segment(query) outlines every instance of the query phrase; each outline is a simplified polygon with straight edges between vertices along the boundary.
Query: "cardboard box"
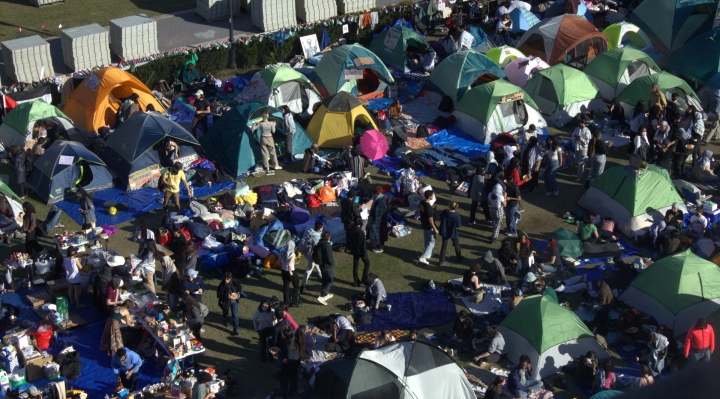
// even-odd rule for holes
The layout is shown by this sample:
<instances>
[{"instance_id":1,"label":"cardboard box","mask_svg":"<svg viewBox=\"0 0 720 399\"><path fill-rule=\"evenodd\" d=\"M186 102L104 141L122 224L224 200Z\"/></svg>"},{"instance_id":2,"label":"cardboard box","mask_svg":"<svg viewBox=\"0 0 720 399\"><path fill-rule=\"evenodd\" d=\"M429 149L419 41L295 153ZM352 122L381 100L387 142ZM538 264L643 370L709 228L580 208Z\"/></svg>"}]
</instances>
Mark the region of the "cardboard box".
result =
<instances>
[{"instance_id":1,"label":"cardboard box","mask_svg":"<svg viewBox=\"0 0 720 399\"><path fill-rule=\"evenodd\" d=\"M31 382L37 380L44 377L45 375L43 367L43 364L47 362L52 362L53 360L51 356L37 356L26 359L24 354L20 351L21 365L24 360L25 367L26 381ZM40 352L35 352L38 354Z\"/></svg>"},{"instance_id":2,"label":"cardboard box","mask_svg":"<svg viewBox=\"0 0 720 399\"><path fill-rule=\"evenodd\" d=\"M27 295L26 297L31 304L33 308L41 308L44 304L52 302L52 298L48 292L44 291L39 291L32 294Z\"/></svg>"},{"instance_id":3,"label":"cardboard box","mask_svg":"<svg viewBox=\"0 0 720 399\"><path fill-rule=\"evenodd\" d=\"M53 298L60 296L67 296L69 284L65 278L55 280L51 280L47 282L47 291L49 295Z\"/></svg>"}]
</instances>

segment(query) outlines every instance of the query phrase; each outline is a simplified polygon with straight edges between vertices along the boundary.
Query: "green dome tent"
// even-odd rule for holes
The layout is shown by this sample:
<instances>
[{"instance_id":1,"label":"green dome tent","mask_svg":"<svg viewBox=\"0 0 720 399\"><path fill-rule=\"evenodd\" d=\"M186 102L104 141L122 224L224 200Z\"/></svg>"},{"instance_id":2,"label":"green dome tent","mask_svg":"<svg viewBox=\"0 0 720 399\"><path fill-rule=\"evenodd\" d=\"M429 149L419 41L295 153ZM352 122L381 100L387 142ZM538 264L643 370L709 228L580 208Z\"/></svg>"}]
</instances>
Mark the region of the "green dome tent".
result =
<instances>
[{"instance_id":1,"label":"green dome tent","mask_svg":"<svg viewBox=\"0 0 720 399\"><path fill-rule=\"evenodd\" d=\"M549 68L537 72L526 84L525 90L534 100L550 126L560 127L568 123L580 112L584 110L600 110L604 111L608 108L602 100L602 95L597 87L588 76L583 72L563 64L557 64Z\"/></svg>"},{"instance_id":2,"label":"green dome tent","mask_svg":"<svg viewBox=\"0 0 720 399\"><path fill-rule=\"evenodd\" d=\"M704 32L712 28L713 21L717 7L715 0L654 0L641 2L628 17L628 21L635 24L650 37L654 48L666 54L671 54L679 49L691 38L699 32Z\"/></svg>"},{"instance_id":3,"label":"green dome tent","mask_svg":"<svg viewBox=\"0 0 720 399\"><path fill-rule=\"evenodd\" d=\"M453 113L456 118L456 126L482 143L487 145L498 133L515 131L530 124L534 124L538 127L545 127L546 123L532 98L519 87L504 80L496 80L474 87L466 92L462 98L457 104Z\"/></svg>"},{"instance_id":4,"label":"green dome tent","mask_svg":"<svg viewBox=\"0 0 720 399\"><path fill-rule=\"evenodd\" d=\"M489 58L482 54L473 50L468 50L455 53L446 58L436 66L425 83L423 89L445 95L451 98L454 104L458 103L466 91L472 87L481 84L505 78L506 76L502 69L494 62Z\"/></svg>"},{"instance_id":5,"label":"green dome tent","mask_svg":"<svg viewBox=\"0 0 720 399\"><path fill-rule=\"evenodd\" d=\"M361 98L368 99L381 97L386 86L395 83L388 69L377 55L359 44L339 46L329 52L325 53L314 69L310 78L324 99L328 98L341 91L345 91ZM362 77L358 79L356 73L360 73Z\"/></svg>"},{"instance_id":6,"label":"green dome tent","mask_svg":"<svg viewBox=\"0 0 720 399\"><path fill-rule=\"evenodd\" d=\"M84 133L79 126L74 125L73 121L57 108L41 99L35 99L35 100L19 104L9 112L7 114L0 128L0 139L8 149L11 145L17 145L21 148L25 148L27 139L32 138L33 129L36 122L45 120L50 121L58 125L64 131L71 140L84 142L88 141Z\"/></svg>"},{"instance_id":7,"label":"green dome tent","mask_svg":"<svg viewBox=\"0 0 720 399\"><path fill-rule=\"evenodd\" d=\"M685 207L681 198L678 194L667 171L650 164L646 169L639 169L629 166L619 166L606 169L603 174L592 180L590 187L579 200L577 204L589 211L602 216L612 218L616 227L624 234L630 237L634 237L636 232L651 225L653 219L657 220L664 218L665 211L670 208L674 202L681 203L680 207L685 211Z\"/></svg>"},{"instance_id":8,"label":"green dome tent","mask_svg":"<svg viewBox=\"0 0 720 399\"><path fill-rule=\"evenodd\" d=\"M673 55L669 59L666 69L677 73L682 76L694 81L705 83L720 71L720 29L714 29L694 38L689 41Z\"/></svg>"},{"instance_id":9,"label":"green dome tent","mask_svg":"<svg viewBox=\"0 0 720 399\"><path fill-rule=\"evenodd\" d=\"M604 390L606 391L601 391L597 393L590 397L590 399L609 399L617 397L621 395L623 395L624 392L616 390Z\"/></svg>"},{"instance_id":10,"label":"green dome tent","mask_svg":"<svg viewBox=\"0 0 720 399\"><path fill-rule=\"evenodd\" d=\"M411 71L406 62L406 51L412 51L421 52L430 45L425 38L414 30L404 26L396 26L387 29L377 35L372 41L369 49L376 54L387 65L402 71L407 72ZM422 64L418 64L419 68L412 69L422 69Z\"/></svg>"},{"instance_id":11,"label":"green dome tent","mask_svg":"<svg viewBox=\"0 0 720 399\"><path fill-rule=\"evenodd\" d=\"M595 352L599 360L611 357L600 345L593 334L583 322L570 310L561 306L550 296L535 295L523 299L516 307L502 322L498 328L505 340L508 351L508 359L514 363L518 363L520 356L525 355L529 356L533 367L532 378L544 378L558 372L562 366L591 350Z\"/></svg>"},{"instance_id":12,"label":"green dome tent","mask_svg":"<svg viewBox=\"0 0 720 399\"><path fill-rule=\"evenodd\" d=\"M679 105L683 110L689 105L695 105L701 112L703 108L696 94L690 86L682 79L663 71L659 73L637 78L626 87L618 97L619 100L624 109L626 118L630 119L634 107L640 99L647 102L652 84L657 83L668 99L671 98L671 93L679 93Z\"/></svg>"},{"instance_id":13,"label":"green dome tent","mask_svg":"<svg viewBox=\"0 0 720 399\"><path fill-rule=\"evenodd\" d=\"M252 103L235 107L215 121L207 133L201 137L200 143L208 157L219 164L236 178L258 163L262 162L262 154L257 133L251 130L252 124L261 118L264 111L269 111L270 120L277 122L276 132L284 136L282 114L278 109L259 103ZM312 145L312 141L302 127L296 121L296 131L293 137L293 154L301 154ZM275 142L285 142L279 139Z\"/></svg>"},{"instance_id":14,"label":"green dome tent","mask_svg":"<svg viewBox=\"0 0 720 399\"><path fill-rule=\"evenodd\" d=\"M720 269L717 265L694 254L690 249L658 260L636 277L628 288L619 298L625 303L653 316L660 323L665 324L672 329L676 336L687 332L690 326L694 325L698 318L707 318L720 308Z\"/></svg>"},{"instance_id":15,"label":"green dome tent","mask_svg":"<svg viewBox=\"0 0 720 399\"><path fill-rule=\"evenodd\" d=\"M582 242L575 232L564 228L558 228L550 234L551 238L556 238L558 247L560 251L560 255L565 257L578 258L582 255L582 248L583 244Z\"/></svg>"},{"instance_id":16,"label":"green dome tent","mask_svg":"<svg viewBox=\"0 0 720 399\"><path fill-rule=\"evenodd\" d=\"M641 51L628 47L622 46L599 54L597 57L590 61L586 68L583 70L596 85L602 94L604 99L609 101L615 98L633 81L638 78L660 72L661 70L653 60L648 55Z\"/></svg>"},{"instance_id":17,"label":"green dome tent","mask_svg":"<svg viewBox=\"0 0 720 399\"><path fill-rule=\"evenodd\" d=\"M236 99L244 103L257 102L263 103L276 108L287 105L293 113L301 113L307 110L310 114L317 103L321 101L320 95L313 84L301 73L285 65L264 69L255 74Z\"/></svg>"}]
</instances>

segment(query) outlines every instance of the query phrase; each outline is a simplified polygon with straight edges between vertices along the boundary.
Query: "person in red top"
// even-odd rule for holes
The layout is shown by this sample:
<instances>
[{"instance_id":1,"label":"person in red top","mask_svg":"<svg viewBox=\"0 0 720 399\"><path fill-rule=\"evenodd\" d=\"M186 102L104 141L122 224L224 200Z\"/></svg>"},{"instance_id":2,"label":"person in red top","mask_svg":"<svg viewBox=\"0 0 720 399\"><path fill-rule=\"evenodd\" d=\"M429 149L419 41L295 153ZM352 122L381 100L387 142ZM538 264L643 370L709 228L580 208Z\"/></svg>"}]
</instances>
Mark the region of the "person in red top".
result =
<instances>
[{"instance_id":1,"label":"person in red top","mask_svg":"<svg viewBox=\"0 0 720 399\"><path fill-rule=\"evenodd\" d=\"M687 334L684 347L684 355L691 362L702 361L709 362L711 359L711 355L714 351L715 345L715 337L713 327L707 323L706 318L700 318L693 327L690 328Z\"/></svg>"},{"instance_id":2,"label":"person in red top","mask_svg":"<svg viewBox=\"0 0 720 399\"><path fill-rule=\"evenodd\" d=\"M506 180L512 179L515 183L516 186L520 187L531 179L521 179L519 169L520 159L516 158L513 158L508 165L504 172L504 176Z\"/></svg>"}]
</instances>

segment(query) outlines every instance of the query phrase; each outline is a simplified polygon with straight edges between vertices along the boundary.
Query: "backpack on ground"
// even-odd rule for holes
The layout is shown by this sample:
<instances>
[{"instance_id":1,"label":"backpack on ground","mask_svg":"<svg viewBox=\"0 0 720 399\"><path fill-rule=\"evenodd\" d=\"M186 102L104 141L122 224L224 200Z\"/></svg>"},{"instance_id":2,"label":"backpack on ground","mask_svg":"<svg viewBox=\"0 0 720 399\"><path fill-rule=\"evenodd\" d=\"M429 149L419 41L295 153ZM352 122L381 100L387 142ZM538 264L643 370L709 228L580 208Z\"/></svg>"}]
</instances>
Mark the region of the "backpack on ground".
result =
<instances>
[{"instance_id":1,"label":"backpack on ground","mask_svg":"<svg viewBox=\"0 0 720 399\"><path fill-rule=\"evenodd\" d=\"M428 127L424 124L417 126L416 134L416 138L425 138L430 136Z\"/></svg>"}]
</instances>

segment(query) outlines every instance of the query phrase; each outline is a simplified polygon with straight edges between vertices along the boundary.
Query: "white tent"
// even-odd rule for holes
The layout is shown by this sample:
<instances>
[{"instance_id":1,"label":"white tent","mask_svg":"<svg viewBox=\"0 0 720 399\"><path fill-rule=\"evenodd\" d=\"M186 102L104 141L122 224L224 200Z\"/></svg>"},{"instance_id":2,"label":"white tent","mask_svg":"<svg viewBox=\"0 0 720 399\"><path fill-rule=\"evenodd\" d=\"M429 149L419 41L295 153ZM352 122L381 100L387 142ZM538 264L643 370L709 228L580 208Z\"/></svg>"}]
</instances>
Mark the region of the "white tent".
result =
<instances>
[{"instance_id":1,"label":"white tent","mask_svg":"<svg viewBox=\"0 0 720 399\"><path fill-rule=\"evenodd\" d=\"M293 113L301 113L305 111L312 115L315 104L319 103L322 99L312 83L301 73L287 66L275 66L256 73L240 94L236 96L235 100L241 103L259 102L277 108L287 105Z\"/></svg>"}]
</instances>

